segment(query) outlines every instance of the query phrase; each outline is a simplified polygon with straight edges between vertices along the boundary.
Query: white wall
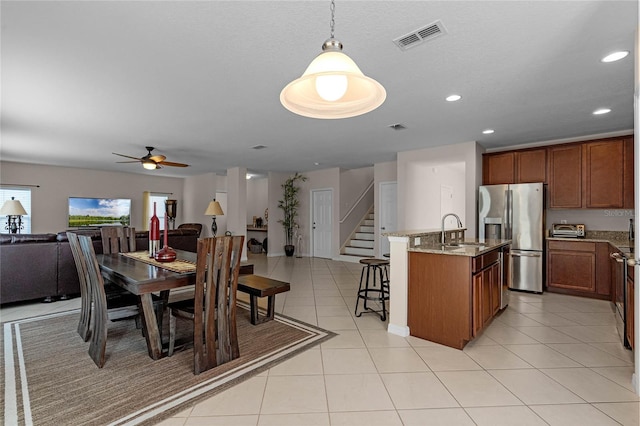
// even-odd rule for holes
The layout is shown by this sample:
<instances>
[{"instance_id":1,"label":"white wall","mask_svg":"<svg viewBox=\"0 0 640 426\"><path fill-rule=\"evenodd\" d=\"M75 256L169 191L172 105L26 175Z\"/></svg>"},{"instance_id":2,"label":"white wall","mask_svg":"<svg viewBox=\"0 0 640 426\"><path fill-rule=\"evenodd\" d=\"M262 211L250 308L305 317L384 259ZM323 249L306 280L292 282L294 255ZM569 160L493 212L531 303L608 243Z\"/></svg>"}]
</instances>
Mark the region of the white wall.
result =
<instances>
[{"instance_id":1,"label":"white wall","mask_svg":"<svg viewBox=\"0 0 640 426\"><path fill-rule=\"evenodd\" d=\"M398 210L398 230L436 229L440 228L440 183L437 187L431 184L434 178L433 168L440 170L445 170L453 176L453 172L447 169L453 167L463 167L459 164L464 164L464 179L456 178L454 191L460 198L456 203L464 203L460 216L467 231L467 236L476 236L476 225L477 187L481 182L481 150L475 141L457 144L398 153L397 167L398 187L398 205L404 207L403 211Z\"/></svg>"},{"instance_id":2,"label":"white wall","mask_svg":"<svg viewBox=\"0 0 640 426\"><path fill-rule=\"evenodd\" d=\"M40 185L40 188L32 188L32 233L54 233L66 230L68 226L68 197L127 198L132 199L131 226L143 230L142 206L144 191L164 193L172 193L171 198L178 200L178 208L176 224L183 222L185 204L183 194L184 178L159 177L151 171L143 174L101 171L97 170L7 162L0 162L0 182L7 184L26 185Z\"/></svg>"},{"instance_id":3,"label":"white wall","mask_svg":"<svg viewBox=\"0 0 640 426\"><path fill-rule=\"evenodd\" d=\"M374 200L377 209L379 205L380 193L379 195L380 187L380 183L385 182L392 182L397 181L397 161L392 162L378 163L374 165ZM380 231L379 214L376 214L374 221L374 231L375 235L374 252L377 256L381 256L380 249ZM397 204L397 215L404 214L404 209L402 205Z\"/></svg>"},{"instance_id":4,"label":"white wall","mask_svg":"<svg viewBox=\"0 0 640 426\"><path fill-rule=\"evenodd\" d=\"M204 226L200 237L210 236L211 217L203 215L209 203L216 196L217 176L213 173L209 173L196 176L184 178L184 201L182 205L178 204L178 211L183 210L183 222L176 221L176 227L181 223L200 223Z\"/></svg>"},{"instance_id":5,"label":"white wall","mask_svg":"<svg viewBox=\"0 0 640 426\"><path fill-rule=\"evenodd\" d=\"M253 224L253 215L264 219L264 212L268 205L268 191L269 187L267 178L254 178L247 180L247 192L246 215L246 224Z\"/></svg>"}]
</instances>

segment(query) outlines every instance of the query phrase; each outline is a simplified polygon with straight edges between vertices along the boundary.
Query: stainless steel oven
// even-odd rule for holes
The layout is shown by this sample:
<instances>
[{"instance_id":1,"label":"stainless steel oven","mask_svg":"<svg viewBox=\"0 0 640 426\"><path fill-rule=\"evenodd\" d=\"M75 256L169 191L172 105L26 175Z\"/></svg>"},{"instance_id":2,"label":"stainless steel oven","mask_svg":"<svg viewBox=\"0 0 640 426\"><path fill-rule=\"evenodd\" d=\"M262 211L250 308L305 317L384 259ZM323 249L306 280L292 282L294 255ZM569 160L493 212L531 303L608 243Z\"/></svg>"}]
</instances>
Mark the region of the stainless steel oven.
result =
<instances>
[{"instance_id":1,"label":"stainless steel oven","mask_svg":"<svg viewBox=\"0 0 640 426\"><path fill-rule=\"evenodd\" d=\"M609 254L612 261L612 267L611 269L615 295L614 304L614 308L616 316L616 322L617 330L620 336L623 346L630 349L630 345L626 338L627 334L626 330L627 300L626 288L627 274L627 256L623 251L619 250Z\"/></svg>"}]
</instances>

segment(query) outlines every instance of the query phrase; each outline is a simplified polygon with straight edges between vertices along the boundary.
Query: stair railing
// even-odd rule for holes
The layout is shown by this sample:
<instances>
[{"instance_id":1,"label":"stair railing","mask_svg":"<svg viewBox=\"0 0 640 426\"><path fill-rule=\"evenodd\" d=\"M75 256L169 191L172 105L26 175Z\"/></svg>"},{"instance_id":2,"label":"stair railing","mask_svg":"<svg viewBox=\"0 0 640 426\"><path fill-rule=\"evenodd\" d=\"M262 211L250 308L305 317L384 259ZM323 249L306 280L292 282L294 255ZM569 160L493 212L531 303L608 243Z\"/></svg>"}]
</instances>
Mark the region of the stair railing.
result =
<instances>
[{"instance_id":1,"label":"stair railing","mask_svg":"<svg viewBox=\"0 0 640 426\"><path fill-rule=\"evenodd\" d=\"M373 187L374 183L373 179L364 191L363 191L357 200L352 206L350 209L339 222L341 224L345 222L345 221L356 208L359 204Z\"/></svg>"}]
</instances>

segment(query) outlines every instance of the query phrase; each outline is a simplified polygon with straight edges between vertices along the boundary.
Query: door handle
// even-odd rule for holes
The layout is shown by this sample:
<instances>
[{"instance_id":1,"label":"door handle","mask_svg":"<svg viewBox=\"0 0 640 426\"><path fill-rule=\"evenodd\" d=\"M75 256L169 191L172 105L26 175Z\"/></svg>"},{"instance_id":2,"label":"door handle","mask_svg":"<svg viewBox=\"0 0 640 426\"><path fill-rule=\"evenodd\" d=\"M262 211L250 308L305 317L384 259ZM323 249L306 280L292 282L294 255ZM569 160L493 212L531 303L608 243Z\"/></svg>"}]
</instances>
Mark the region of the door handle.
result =
<instances>
[{"instance_id":1,"label":"door handle","mask_svg":"<svg viewBox=\"0 0 640 426\"><path fill-rule=\"evenodd\" d=\"M537 253L533 254L519 254L511 252L510 256L515 257L541 257L541 254Z\"/></svg>"},{"instance_id":2,"label":"door handle","mask_svg":"<svg viewBox=\"0 0 640 426\"><path fill-rule=\"evenodd\" d=\"M381 227L381 230L385 230L386 228L385 227Z\"/></svg>"}]
</instances>

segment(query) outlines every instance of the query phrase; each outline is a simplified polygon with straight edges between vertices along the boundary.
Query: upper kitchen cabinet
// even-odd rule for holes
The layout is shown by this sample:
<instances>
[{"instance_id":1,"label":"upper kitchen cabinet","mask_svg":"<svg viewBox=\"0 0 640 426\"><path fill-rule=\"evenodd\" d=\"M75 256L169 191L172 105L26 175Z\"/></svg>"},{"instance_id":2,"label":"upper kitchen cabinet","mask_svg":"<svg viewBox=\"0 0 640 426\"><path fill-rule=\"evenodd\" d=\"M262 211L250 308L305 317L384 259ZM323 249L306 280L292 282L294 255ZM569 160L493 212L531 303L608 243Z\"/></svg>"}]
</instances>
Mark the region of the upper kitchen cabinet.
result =
<instances>
[{"instance_id":1,"label":"upper kitchen cabinet","mask_svg":"<svg viewBox=\"0 0 640 426\"><path fill-rule=\"evenodd\" d=\"M624 139L603 141L585 143L583 147L584 151L584 174L585 191L584 208L624 208Z\"/></svg>"},{"instance_id":2,"label":"upper kitchen cabinet","mask_svg":"<svg viewBox=\"0 0 640 426\"><path fill-rule=\"evenodd\" d=\"M633 137L613 138L548 147L549 193L549 208L587 208L594 209L617 208L633 208Z\"/></svg>"},{"instance_id":3,"label":"upper kitchen cabinet","mask_svg":"<svg viewBox=\"0 0 640 426\"><path fill-rule=\"evenodd\" d=\"M533 150L525 150L516 152L516 179L515 183L536 183L538 182L547 183L546 162L546 149L537 149Z\"/></svg>"},{"instance_id":4,"label":"upper kitchen cabinet","mask_svg":"<svg viewBox=\"0 0 640 426\"><path fill-rule=\"evenodd\" d=\"M546 175L546 149L538 149L524 150L487 154L483 155L483 185L522 183L547 182Z\"/></svg>"},{"instance_id":5,"label":"upper kitchen cabinet","mask_svg":"<svg viewBox=\"0 0 640 426\"><path fill-rule=\"evenodd\" d=\"M582 208L582 144L571 144L547 148L549 164L548 168L549 172L549 208Z\"/></svg>"},{"instance_id":6,"label":"upper kitchen cabinet","mask_svg":"<svg viewBox=\"0 0 640 426\"><path fill-rule=\"evenodd\" d=\"M511 151L510 152L494 154L485 154L483 157L483 184L486 185L515 183L515 152Z\"/></svg>"}]
</instances>

